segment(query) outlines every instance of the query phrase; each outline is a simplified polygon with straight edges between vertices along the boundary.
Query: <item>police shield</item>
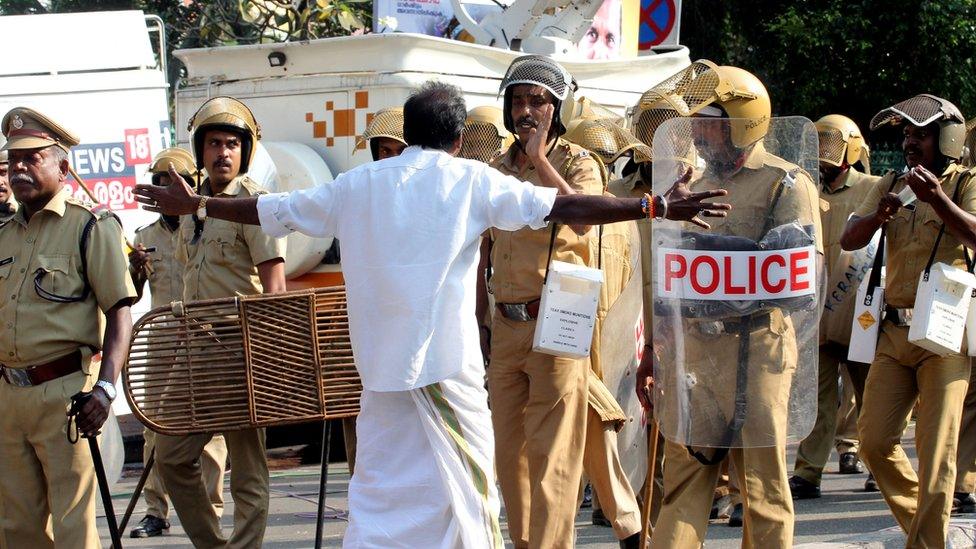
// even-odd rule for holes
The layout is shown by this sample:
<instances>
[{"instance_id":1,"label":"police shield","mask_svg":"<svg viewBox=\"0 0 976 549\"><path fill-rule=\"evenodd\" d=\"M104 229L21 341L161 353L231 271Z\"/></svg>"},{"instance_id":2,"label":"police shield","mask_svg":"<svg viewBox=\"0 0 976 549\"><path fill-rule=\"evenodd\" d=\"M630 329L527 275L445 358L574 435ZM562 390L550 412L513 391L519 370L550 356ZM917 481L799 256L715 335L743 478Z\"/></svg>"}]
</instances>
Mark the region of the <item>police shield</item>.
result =
<instances>
[{"instance_id":1,"label":"police shield","mask_svg":"<svg viewBox=\"0 0 976 549\"><path fill-rule=\"evenodd\" d=\"M702 218L711 225L707 230L691 222L655 221L653 243L654 324L651 332L656 354L654 394L655 414L666 439L693 447L730 448L779 446L805 437L813 427L817 402L818 325L823 282L817 183L818 135L812 122L802 117L772 118L764 138L744 145L741 138L756 120L696 117L668 119L654 134L653 192L667 194L680 176L691 169L690 190L728 189L728 195L720 200L733 206L726 218Z\"/></svg>"}]
</instances>

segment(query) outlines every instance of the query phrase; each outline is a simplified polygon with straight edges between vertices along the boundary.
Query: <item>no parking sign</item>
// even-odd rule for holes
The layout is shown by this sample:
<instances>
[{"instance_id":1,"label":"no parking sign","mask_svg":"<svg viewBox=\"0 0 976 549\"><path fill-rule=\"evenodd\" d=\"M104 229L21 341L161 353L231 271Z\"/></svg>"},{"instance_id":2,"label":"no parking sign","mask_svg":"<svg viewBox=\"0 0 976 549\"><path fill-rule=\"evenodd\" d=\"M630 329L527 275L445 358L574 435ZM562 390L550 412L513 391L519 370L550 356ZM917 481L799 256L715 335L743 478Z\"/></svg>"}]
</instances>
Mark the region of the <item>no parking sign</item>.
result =
<instances>
[{"instance_id":1,"label":"no parking sign","mask_svg":"<svg viewBox=\"0 0 976 549\"><path fill-rule=\"evenodd\" d=\"M669 44L677 46L679 38L681 0L640 0L640 9L638 47L640 51L648 50L653 46Z\"/></svg>"}]
</instances>

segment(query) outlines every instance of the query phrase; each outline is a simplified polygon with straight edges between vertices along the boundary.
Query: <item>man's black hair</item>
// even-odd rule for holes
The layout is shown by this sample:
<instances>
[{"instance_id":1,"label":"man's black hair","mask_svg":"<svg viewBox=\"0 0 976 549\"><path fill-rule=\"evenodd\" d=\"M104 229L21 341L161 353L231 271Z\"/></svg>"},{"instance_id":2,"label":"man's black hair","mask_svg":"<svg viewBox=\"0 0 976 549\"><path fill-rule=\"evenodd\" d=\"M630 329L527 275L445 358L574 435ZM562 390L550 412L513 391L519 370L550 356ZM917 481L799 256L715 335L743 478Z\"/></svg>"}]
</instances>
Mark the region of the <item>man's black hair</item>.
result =
<instances>
[{"instance_id":1,"label":"man's black hair","mask_svg":"<svg viewBox=\"0 0 976 549\"><path fill-rule=\"evenodd\" d=\"M404 104L404 137L409 146L417 145L427 148L446 150L460 137L464 128L467 112L463 96L460 88L442 82L428 81L410 96Z\"/></svg>"}]
</instances>

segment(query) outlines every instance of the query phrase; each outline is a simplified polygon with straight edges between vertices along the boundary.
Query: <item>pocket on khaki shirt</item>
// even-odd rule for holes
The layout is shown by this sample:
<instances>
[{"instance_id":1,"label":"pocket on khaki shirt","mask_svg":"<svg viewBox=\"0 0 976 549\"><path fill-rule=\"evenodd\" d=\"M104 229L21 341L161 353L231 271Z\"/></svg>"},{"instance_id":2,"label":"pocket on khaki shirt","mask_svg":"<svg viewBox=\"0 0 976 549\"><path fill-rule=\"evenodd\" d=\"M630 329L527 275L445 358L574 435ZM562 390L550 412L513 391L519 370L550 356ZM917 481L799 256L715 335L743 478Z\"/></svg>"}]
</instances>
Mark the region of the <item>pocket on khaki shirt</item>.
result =
<instances>
[{"instance_id":1,"label":"pocket on khaki shirt","mask_svg":"<svg viewBox=\"0 0 976 549\"><path fill-rule=\"evenodd\" d=\"M70 267L70 256L64 255L49 255L39 254L36 261L37 265L32 271L31 280L35 280L38 267L46 272L40 280L40 287L53 294L65 297L71 297L79 295L83 289L83 283L79 273ZM35 298L42 299L33 291Z\"/></svg>"},{"instance_id":2,"label":"pocket on khaki shirt","mask_svg":"<svg viewBox=\"0 0 976 549\"><path fill-rule=\"evenodd\" d=\"M206 235L204 243L206 247L207 259L215 264L224 265L233 265L233 258L231 248L235 245L237 237L237 232L233 229L214 229Z\"/></svg>"},{"instance_id":3,"label":"pocket on khaki shirt","mask_svg":"<svg viewBox=\"0 0 976 549\"><path fill-rule=\"evenodd\" d=\"M13 285L9 283L9 279L14 262L11 262L0 267L0 307L4 306L9 298L9 293L12 291Z\"/></svg>"}]
</instances>

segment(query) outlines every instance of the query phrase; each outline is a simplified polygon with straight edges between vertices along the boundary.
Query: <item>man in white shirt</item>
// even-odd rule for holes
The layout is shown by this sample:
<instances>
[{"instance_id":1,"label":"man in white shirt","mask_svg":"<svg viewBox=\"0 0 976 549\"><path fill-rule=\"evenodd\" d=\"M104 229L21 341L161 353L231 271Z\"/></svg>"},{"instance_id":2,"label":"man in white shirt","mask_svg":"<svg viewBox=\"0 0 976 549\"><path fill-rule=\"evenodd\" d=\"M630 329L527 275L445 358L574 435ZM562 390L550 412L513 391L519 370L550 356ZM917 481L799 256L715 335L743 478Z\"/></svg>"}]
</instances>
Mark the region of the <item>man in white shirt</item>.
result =
<instances>
[{"instance_id":1,"label":"man in white shirt","mask_svg":"<svg viewBox=\"0 0 976 549\"><path fill-rule=\"evenodd\" d=\"M667 197L622 198L555 195L562 178L546 159L546 138L552 119L551 105L525 149L546 185L538 187L504 175L480 162L456 158L467 113L460 89L443 83L428 82L404 104L406 149L400 156L360 166L338 177L332 184L287 194L267 195L251 200L199 197L188 186L163 188L141 185L136 192L147 210L181 215L203 209L206 216L259 225L271 235L282 236L293 230L314 236L334 235L344 243L343 265L348 297L352 346L364 387L358 421L358 465L349 490L350 523L344 541L344 547L502 548L503 544L498 523L499 505L492 462L494 445L475 310L475 280L481 234L491 226L511 231L524 226L543 227L549 222L594 224L644 218L667 211L669 218L691 219L697 215L724 216L729 205L702 202L725 191L691 193L679 181Z\"/></svg>"}]
</instances>

